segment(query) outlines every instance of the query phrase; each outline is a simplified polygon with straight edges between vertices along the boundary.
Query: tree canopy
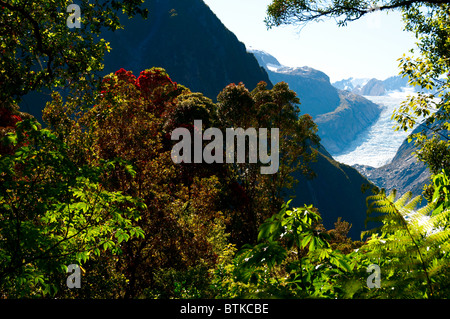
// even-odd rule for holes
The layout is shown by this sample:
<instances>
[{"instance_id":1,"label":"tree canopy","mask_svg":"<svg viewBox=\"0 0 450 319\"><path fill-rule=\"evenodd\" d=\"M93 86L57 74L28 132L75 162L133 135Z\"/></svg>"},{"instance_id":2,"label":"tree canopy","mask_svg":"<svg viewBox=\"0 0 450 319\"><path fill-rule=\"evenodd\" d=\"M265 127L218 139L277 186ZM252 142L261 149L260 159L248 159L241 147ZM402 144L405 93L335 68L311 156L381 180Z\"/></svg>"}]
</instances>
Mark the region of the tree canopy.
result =
<instances>
[{"instance_id":1,"label":"tree canopy","mask_svg":"<svg viewBox=\"0 0 450 319\"><path fill-rule=\"evenodd\" d=\"M366 15L378 11L401 10L413 7L439 5L449 3L447 0L394 0L388 1L384 0L368 1L358 0L348 1L344 0L332 1L321 1L315 0L311 1L305 0L273 0L269 6L267 11L268 15L265 21L268 27L279 26L283 24L288 24L305 23L327 19L333 19L341 26L345 25L349 22L357 20Z\"/></svg>"},{"instance_id":2,"label":"tree canopy","mask_svg":"<svg viewBox=\"0 0 450 319\"><path fill-rule=\"evenodd\" d=\"M139 14L145 17L148 13L139 7L144 2L140 0L122 1L80 1L80 22L83 27L77 28L69 28L67 21L71 12L67 13L67 8L73 2L68 0L48 1L9 1L1 0L0 27L1 46L0 51L0 103L6 103L19 102L20 98L30 92L46 88L51 89L56 87L60 88L72 84L87 85L95 79L95 72L103 68L102 62L104 53L110 50L109 44L100 37L102 30L115 30L121 27L118 16L123 13L130 17Z\"/></svg>"}]
</instances>

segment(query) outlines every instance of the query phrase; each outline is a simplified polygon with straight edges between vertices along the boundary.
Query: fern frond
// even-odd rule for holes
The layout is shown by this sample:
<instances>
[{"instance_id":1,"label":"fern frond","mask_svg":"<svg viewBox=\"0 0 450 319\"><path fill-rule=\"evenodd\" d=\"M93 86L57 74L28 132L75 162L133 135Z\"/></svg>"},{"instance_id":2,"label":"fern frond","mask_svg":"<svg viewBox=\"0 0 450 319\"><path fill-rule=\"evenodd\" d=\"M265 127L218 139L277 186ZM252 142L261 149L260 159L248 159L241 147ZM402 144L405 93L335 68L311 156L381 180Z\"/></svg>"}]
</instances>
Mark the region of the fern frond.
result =
<instances>
[{"instance_id":1,"label":"fern frond","mask_svg":"<svg viewBox=\"0 0 450 319\"><path fill-rule=\"evenodd\" d=\"M368 237L373 236L371 235L377 234L381 232L382 226L368 230L364 231L361 232L361 240L363 240L363 238L367 236ZM366 225L367 228L367 223ZM367 222L367 218L366 221Z\"/></svg>"},{"instance_id":2,"label":"fern frond","mask_svg":"<svg viewBox=\"0 0 450 319\"><path fill-rule=\"evenodd\" d=\"M435 208L435 204L433 203L429 203L425 206L424 206L417 210L418 213L424 216L431 216L431 214Z\"/></svg>"},{"instance_id":3,"label":"fern frond","mask_svg":"<svg viewBox=\"0 0 450 319\"><path fill-rule=\"evenodd\" d=\"M417 206L422 200L423 199L422 196L418 195L410 200L404 207L405 210L410 212L415 210ZM421 215L423 213L420 208L418 211ZM409 197L412 197L412 192L411 194L410 192L411 196ZM427 207L426 205L425 207Z\"/></svg>"},{"instance_id":4,"label":"fern frond","mask_svg":"<svg viewBox=\"0 0 450 319\"><path fill-rule=\"evenodd\" d=\"M428 236L427 237L427 242L432 243L434 244L432 245L441 245L447 242L450 237L450 229L443 229L441 230L437 229L436 231Z\"/></svg>"},{"instance_id":5,"label":"fern frond","mask_svg":"<svg viewBox=\"0 0 450 319\"><path fill-rule=\"evenodd\" d=\"M427 269L428 273L432 276L435 276L447 270L450 266L449 259L447 258L443 258L439 259L435 258L430 263L428 268Z\"/></svg>"},{"instance_id":6,"label":"fern frond","mask_svg":"<svg viewBox=\"0 0 450 319\"><path fill-rule=\"evenodd\" d=\"M421 212L415 211L405 217L405 219L408 224L411 231L411 232L415 234L415 236L420 237L426 236L426 235L430 228L431 227L429 221L429 216L425 215L424 216Z\"/></svg>"},{"instance_id":7,"label":"fern frond","mask_svg":"<svg viewBox=\"0 0 450 319\"><path fill-rule=\"evenodd\" d=\"M397 195L397 190L395 189L393 189L390 194L386 199L390 202L392 203L392 201L393 203Z\"/></svg>"},{"instance_id":8,"label":"fern frond","mask_svg":"<svg viewBox=\"0 0 450 319\"><path fill-rule=\"evenodd\" d=\"M405 216L407 212L410 212L413 208L414 210L415 206L411 209L408 210L408 205L410 204L414 204L414 201L411 201L412 193L410 192L408 192L403 195L396 201L394 203L395 206L400 213L402 213L402 216ZM393 201L394 200L390 201L393 202Z\"/></svg>"},{"instance_id":9,"label":"fern frond","mask_svg":"<svg viewBox=\"0 0 450 319\"><path fill-rule=\"evenodd\" d=\"M420 195L412 199L412 193L408 192L395 201L396 195L395 189L388 197L383 191L374 196L368 196L367 201L368 207L366 223L370 220L382 220L383 224L381 230L383 235L386 239L381 247L377 245L373 247L382 250L380 254L384 252L390 256L396 262L392 263L391 268L394 264L400 268L409 271L413 269L420 269L419 273L424 273L428 287L432 293L432 284L429 275L427 271L426 260L422 251L423 249L424 238L423 229L427 227L426 221L429 217L426 213L432 211L431 206L424 209L415 210L421 199ZM375 213L381 214L381 218L370 216Z\"/></svg>"},{"instance_id":10,"label":"fern frond","mask_svg":"<svg viewBox=\"0 0 450 319\"><path fill-rule=\"evenodd\" d=\"M428 222L434 226L432 227L439 228L446 228L450 226L450 210L444 210L438 214L434 214L429 218Z\"/></svg>"}]
</instances>

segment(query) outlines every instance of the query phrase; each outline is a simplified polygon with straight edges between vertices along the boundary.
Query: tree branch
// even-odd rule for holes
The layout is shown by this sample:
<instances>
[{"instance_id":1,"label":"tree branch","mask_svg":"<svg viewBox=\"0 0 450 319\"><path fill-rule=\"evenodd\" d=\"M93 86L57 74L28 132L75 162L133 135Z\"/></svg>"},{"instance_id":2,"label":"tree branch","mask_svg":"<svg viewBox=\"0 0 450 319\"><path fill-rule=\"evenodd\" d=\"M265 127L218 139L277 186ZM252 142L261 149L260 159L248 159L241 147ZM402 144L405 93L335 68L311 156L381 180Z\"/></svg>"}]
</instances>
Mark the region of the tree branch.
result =
<instances>
[{"instance_id":1,"label":"tree branch","mask_svg":"<svg viewBox=\"0 0 450 319\"><path fill-rule=\"evenodd\" d=\"M337 23L343 25L347 22L354 21L369 13L380 11L391 10L405 7L407 8L415 4L431 4L436 5L445 4L449 4L450 0L393 0L383 5L377 6L371 6L366 2L358 2L354 4L345 1L333 2L326 4L322 4L316 0L314 1L303 0L294 4L287 4L285 0L275 1L269 6L268 13L269 19L265 19L268 27L293 23L292 18L298 22L302 23L306 23L324 18L335 18L345 16L343 20ZM281 9L277 11L275 5L280 5ZM275 9L271 12L271 5Z\"/></svg>"},{"instance_id":2,"label":"tree branch","mask_svg":"<svg viewBox=\"0 0 450 319\"><path fill-rule=\"evenodd\" d=\"M43 43L42 36L40 32L40 28L38 22L23 8L15 6L9 3L2 0L0 0L0 5L4 6L12 11L14 11L18 12L23 16L31 23L33 30L34 37L36 38L37 49L41 52L46 54L49 55L49 51L44 48Z\"/></svg>"}]
</instances>

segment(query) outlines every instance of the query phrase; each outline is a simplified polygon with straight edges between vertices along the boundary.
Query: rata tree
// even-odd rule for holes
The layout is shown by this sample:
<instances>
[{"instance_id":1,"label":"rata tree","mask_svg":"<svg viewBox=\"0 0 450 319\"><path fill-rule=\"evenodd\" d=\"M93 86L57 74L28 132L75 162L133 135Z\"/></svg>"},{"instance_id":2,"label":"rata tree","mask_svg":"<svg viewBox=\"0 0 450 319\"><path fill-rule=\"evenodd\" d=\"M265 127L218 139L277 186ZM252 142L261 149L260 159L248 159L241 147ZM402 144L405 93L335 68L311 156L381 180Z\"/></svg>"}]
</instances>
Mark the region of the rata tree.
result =
<instances>
[{"instance_id":1,"label":"rata tree","mask_svg":"<svg viewBox=\"0 0 450 319\"><path fill-rule=\"evenodd\" d=\"M44 118L63 140L73 146L71 156L80 163L84 161L95 166L107 161L121 160L125 167L116 167L102 177L102 184L108 191L118 191L141 200L146 208L139 211L140 220L135 224L145 232L145 238L133 238L121 246L123 253L113 268L118 269L127 279L122 288L122 297L153 296L180 297L177 291L192 291L194 297L199 287L208 283L207 270L212 267L226 243L225 230L225 218L218 207L219 203L220 182L213 169L206 167L175 164L171 158L172 142L170 136L175 127L192 127L193 117L200 117L207 125L213 102L198 93L192 93L183 86L172 81L162 68L153 68L141 72L137 78L130 72L122 69L104 78L92 108L73 113L82 102L69 98L67 103L63 103L56 93L44 112ZM178 287L175 278L180 278L179 282L185 282L187 287Z\"/></svg>"},{"instance_id":2,"label":"rata tree","mask_svg":"<svg viewBox=\"0 0 450 319\"><path fill-rule=\"evenodd\" d=\"M18 106L13 105L4 106L0 108L0 136L5 137L9 133L15 132L16 124L24 119L30 119L33 117L25 112L20 112ZM13 145L5 143L0 143L0 155L11 154L13 153L14 147Z\"/></svg>"}]
</instances>

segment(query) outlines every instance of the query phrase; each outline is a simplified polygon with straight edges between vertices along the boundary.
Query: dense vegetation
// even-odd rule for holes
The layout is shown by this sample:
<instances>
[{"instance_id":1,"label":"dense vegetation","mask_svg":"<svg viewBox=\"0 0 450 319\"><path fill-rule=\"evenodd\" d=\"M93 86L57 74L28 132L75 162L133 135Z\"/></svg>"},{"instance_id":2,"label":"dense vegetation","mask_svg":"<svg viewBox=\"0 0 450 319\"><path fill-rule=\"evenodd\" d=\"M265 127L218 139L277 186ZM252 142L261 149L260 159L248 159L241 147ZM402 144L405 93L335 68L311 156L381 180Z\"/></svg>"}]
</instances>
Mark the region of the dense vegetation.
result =
<instances>
[{"instance_id":1,"label":"dense vegetation","mask_svg":"<svg viewBox=\"0 0 450 319\"><path fill-rule=\"evenodd\" d=\"M0 291L0 298L235 298L256 297L311 298L444 298L449 294L450 207L447 159L448 141L415 137L420 147L419 156L435 172L424 194L429 204L417 209L420 197L388 195L376 188L367 200L369 226L372 221L377 228L362 234L362 241L352 241L347 237L351 224L337 219L334 229L324 229L320 212L312 206L290 207L291 201L283 202L285 192L295 185L298 174L313 176L310 164L315 160L318 143L317 128L309 115L300 116L296 94L282 81L269 89L263 81L250 90L242 83L228 85L218 94L216 102L173 81L163 68L144 69L137 77L130 71L120 69L101 78L94 76L102 68L101 57L108 45L94 37L105 27L115 31L119 26L116 13L123 11L128 14L143 13L138 2L99 1L99 6L83 6L85 29L68 31L63 13L69 2L60 0L41 3L38 11L30 10L35 6L24 1L7 2L0 0L3 10L0 16L0 26L12 29L1 34L0 107ZM173 129L183 126L196 135L193 120L201 120L205 128L280 128L280 165L277 174L259 174L264 163L174 163L171 157ZM446 44L434 36L447 32L448 12L446 5L427 3L431 11L414 11L414 5L404 9L408 27L423 35L423 50L429 53L415 63L405 58L403 68L412 80L428 89L437 81L445 98L445 78L434 79L437 72L447 71ZM427 115L429 122L442 124L432 129L440 136L445 136L447 101L433 102L434 95L409 102L416 115ZM42 88L55 90L43 113L44 127L30 116L19 111L17 105L24 93ZM70 289L66 286L67 268L71 264L81 265L82 288ZM411 118L406 104L398 116L399 123L406 128ZM430 102L440 111L435 113L424 111ZM381 278L371 275L379 267ZM350 11L349 19L355 18L354 11Z\"/></svg>"}]
</instances>

